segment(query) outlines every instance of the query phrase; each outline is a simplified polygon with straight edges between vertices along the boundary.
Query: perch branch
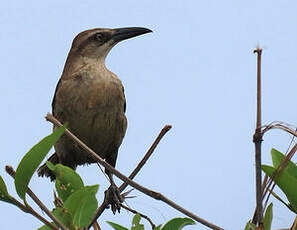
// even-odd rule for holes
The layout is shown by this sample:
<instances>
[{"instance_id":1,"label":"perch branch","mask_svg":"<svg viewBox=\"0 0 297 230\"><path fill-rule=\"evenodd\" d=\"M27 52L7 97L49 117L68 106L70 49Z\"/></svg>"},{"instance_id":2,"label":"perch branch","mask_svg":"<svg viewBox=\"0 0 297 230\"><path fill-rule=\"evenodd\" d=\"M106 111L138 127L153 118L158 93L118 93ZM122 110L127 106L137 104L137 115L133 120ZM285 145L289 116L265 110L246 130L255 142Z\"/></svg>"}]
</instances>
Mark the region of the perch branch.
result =
<instances>
[{"instance_id":1,"label":"perch branch","mask_svg":"<svg viewBox=\"0 0 297 230\"><path fill-rule=\"evenodd\" d=\"M124 175L106 162L98 155L79 139L67 129L66 128L65 133L68 136L72 139L81 147L93 157L103 166L106 168L116 176L120 179L136 189L149 196L157 200L160 200L164 202L175 209L192 218L198 222L212 229L217 230L223 230L222 228L215 225L201 218L187 210L183 208L174 202L170 200L161 194L151 190L135 182ZM52 115L47 113L46 119L51 122L55 125L59 127L63 125Z\"/></svg>"}]
</instances>

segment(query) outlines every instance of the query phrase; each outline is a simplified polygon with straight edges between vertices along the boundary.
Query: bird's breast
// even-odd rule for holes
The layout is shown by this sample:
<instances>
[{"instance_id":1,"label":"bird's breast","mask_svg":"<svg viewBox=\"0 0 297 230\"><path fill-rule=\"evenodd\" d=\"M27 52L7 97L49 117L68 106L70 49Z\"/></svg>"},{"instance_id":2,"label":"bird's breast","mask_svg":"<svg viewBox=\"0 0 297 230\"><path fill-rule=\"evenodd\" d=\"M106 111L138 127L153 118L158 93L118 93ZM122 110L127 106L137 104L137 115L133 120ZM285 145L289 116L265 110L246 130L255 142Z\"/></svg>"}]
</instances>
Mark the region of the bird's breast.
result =
<instances>
[{"instance_id":1,"label":"bird's breast","mask_svg":"<svg viewBox=\"0 0 297 230\"><path fill-rule=\"evenodd\" d=\"M53 108L54 116L58 118L61 122L68 122L70 130L88 145L98 152L104 154L111 146L118 147L123 139L126 129L127 124L125 114L125 98L122 83L115 75L109 72L104 74L95 72L89 71L83 72L65 80L62 79L58 85L53 104ZM77 149L77 153L80 154L80 153Z\"/></svg>"},{"instance_id":2,"label":"bird's breast","mask_svg":"<svg viewBox=\"0 0 297 230\"><path fill-rule=\"evenodd\" d=\"M122 84L120 80L117 76L112 73L108 71L97 71L92 69L88 69L81 72L68 79L61 82L58 89L56 93L55 100L56 107L62 107L61 110L66 110L71 107L71 111L76 111L77 113L81 113L87 110L98 110L98 112L124 112L125 98Z\"/></svg>"}]
</instances>

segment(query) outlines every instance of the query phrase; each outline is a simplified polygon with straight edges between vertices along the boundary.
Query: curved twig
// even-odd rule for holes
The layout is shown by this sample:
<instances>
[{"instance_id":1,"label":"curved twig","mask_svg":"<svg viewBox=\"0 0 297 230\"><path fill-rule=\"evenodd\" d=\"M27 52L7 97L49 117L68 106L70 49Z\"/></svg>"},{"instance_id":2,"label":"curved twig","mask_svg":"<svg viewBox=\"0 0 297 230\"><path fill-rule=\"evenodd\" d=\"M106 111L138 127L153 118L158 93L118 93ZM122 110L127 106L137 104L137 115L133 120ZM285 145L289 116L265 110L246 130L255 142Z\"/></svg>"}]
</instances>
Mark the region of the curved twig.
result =
<instances>
[{"instance_id":1,"label":"curved twig","mask_svg":"<svg viewBox=\"0 0 297 230\"><path fill-rule=\"evenodd\" d=\"M137 166L129 176L129 177L132 181L134 178L144 165L152 154L155 149L163 137L172 127L171 125L167 125L163 127L163 128L156 139L155 140L143 158ZM122 192L128 185L128 184L124 182L119 188L120 191Z\"/></svg>"},{"instance_id":2,"label":"curved twig","mask_svg":"<svg viewBox=\"0 0 297 230\"><path fill-rule=\"evenodd\" d=\"M280 121L275 121L265 126L263 126L263 131L262 129L263 134L267 132L272 129L279 129L289 133L294 136L297 137L297 132L288 126L292 126L291 125Z\"/></svg>"}]
</instances>

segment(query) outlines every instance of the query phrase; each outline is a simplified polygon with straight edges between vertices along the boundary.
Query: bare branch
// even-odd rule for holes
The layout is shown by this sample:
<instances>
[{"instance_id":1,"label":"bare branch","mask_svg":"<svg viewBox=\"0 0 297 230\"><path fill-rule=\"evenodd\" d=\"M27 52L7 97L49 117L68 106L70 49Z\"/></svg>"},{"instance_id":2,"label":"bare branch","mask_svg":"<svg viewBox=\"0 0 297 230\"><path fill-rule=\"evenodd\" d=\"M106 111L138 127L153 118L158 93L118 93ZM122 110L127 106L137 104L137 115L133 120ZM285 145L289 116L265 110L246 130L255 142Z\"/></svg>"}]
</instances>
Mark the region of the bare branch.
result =
<instances>
[{"instance_id":1,"label":"bare branch","mask_svg":"<svg viewBox=\"0 0 297 230\"><path fill-rule=\"evenodd\" d=\"M155 199L160 200L161 200L170 206L179 211L192 218L198 222L212 229L217 230L223 230L223 229L201 218L187 210L183 208L174 202L170 200L161 194L151 190L137 183L130 179L114 168L106 162L98 155L91 149L67 129L66 128L65 133L68 136L72 139L81 147L88 153L97 160L97 161L111 172L120 179L136 189L149 196ZM63 125L55 118L51 114L47 114L46 119L51 122L55 125L59 127Z\"/></svg>"},{"instance_id":2,"label":"bare branch","mask_svg":"<svg viewBox=\"0 0 297 230\"><path fill-rule=\"evenodd\" d=\"M144 165L152 154L155 149L163 137L172 127L171 125L167 125L163 127L163 128L156 139L155 140L143 158L137 166L129 176L129 177L132 181L134 178ZM128 185L128 184L124 182L119 188L120 191L122 192Z\"/></svg>"},{"instance_id":3,"label":"bare branch","mask_svg":"<svg viewBox=\"0 0 297 230\"><path fill-rule=\"evenodd\" d=\"M286 123L279 121L275 121L263 127L263 134L267 132L272 129L279 129L289 133L290 134L296 137L297 137L297 134L296 129L294 129L290 128L290 125Z\"/></svg>"},{"instance_id":4,"label":"bare branch","mask_svg":"<svg viewBox=\"0 0 297 230\"><path fill-rule=\"evenodd\" d=\"M256 213L256 217L253 223L255 224L258 223L259 225L263 218L262 196L262 181L261 160L261 146L263 139L262 140L263 134L261 128L261 74L261 59L262 49L258 48L253 52L258 54L257 55L257 119L255 132L253 137L253 141L255 144L255 159L256 181L256 209L257 209Z\"/></svg>"}]
</instances>

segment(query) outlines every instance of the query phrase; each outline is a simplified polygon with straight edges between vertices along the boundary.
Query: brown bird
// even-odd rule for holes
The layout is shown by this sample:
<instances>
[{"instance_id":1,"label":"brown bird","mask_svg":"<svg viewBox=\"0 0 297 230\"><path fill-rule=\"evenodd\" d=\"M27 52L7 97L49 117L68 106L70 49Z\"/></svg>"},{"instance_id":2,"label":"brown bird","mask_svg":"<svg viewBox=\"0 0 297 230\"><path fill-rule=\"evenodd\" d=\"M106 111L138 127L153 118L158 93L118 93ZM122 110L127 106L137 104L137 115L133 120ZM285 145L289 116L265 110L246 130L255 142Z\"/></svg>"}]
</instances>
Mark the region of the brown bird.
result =
<instances>
[{"instance_id":1,"label":"brown bird","mask_svg":"<svg viewBox=\"0 0 297 230\"><path fill-rule=\"evenodd\" d=\"M123 86L120 79L105 66L105 59L110 50L120 41L147 33L152 32L149 28L131 27L129 28L105 29L100 28L84 31L80 33L74 38L71 49L68 55L62 75L57 85L52 104L52 111L54 116L62 123L68 122L68 128L79 138L100 156L106 160L111 165L115 167L119 147L121 144L125 134L127 125L127 120L125 114L126 104ZM55 152L48 160L55 164L60 163L75 169L79 165L97 162L92 157L65 135L63 135L54 146ZM38 169L38 176L48 176L54 181L55 177L45 164ZM112 182L112 176L110 172L106 171L109 177Z\"/></svg>"}]
</instances>

